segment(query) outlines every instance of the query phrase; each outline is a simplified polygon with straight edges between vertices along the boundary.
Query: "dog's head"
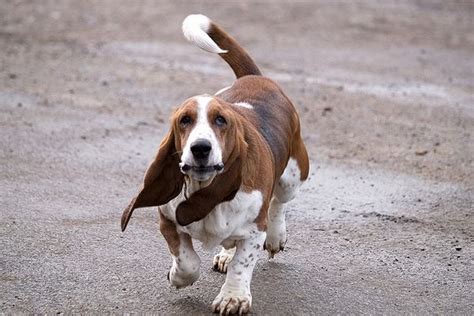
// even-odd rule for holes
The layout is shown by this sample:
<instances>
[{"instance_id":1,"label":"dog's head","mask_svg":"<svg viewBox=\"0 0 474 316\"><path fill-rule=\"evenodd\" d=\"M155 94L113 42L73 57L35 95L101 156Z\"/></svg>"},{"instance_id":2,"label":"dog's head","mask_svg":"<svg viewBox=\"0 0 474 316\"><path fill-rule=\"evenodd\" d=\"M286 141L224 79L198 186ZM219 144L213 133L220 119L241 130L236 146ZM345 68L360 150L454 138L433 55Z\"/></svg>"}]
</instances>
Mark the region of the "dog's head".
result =
<instances>
[{"instance_id":1,"label":"dog's head","mask_svg":"<svg viewBox=\"0 0 474 316\"><path fill-rule=\"evenodd\" d=\"M187 175L197 181L207 181L211 180L218 174L223 172L225 165L229 163L229 158L235 159L236 142L239 141L239 134L242 134L240 123L229 105L210 96L200 96L188 100L177 110L173 118L173 129L177 139L177 148L180 153L180 169L182 173Z\"/></svg>"},{"instance_id":2,"label":"dog's head","mask_svg":"<svg viewBox=\"0 0 474 316\"><path fill-rule=\"evenodd\" d=\"M185 201L177 207L176 218L179 224L186 225L203 218L219 203L232 199L240 186L242 163L247 147L245 140L242 119L232 108L229 104L217 98L210 96L199 96L187 100L176 110L171 119L171 127L161 144L155 159L151 163L146 172L141 190L124 211L122 217L122 230L125 230L134 208L163 205L178 195L181 191L186 177L194 181L209 183L206 187L194 193Z\"/></svg>"}]
</instances>

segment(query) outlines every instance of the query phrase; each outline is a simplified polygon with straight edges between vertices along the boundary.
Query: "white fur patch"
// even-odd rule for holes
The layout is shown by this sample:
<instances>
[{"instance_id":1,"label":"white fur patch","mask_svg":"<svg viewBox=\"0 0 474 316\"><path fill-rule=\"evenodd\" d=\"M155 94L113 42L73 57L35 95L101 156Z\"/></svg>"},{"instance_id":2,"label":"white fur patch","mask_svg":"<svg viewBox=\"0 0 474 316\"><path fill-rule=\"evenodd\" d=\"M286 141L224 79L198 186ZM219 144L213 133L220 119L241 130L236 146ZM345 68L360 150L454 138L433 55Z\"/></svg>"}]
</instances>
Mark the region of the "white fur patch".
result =
<instances>
[{"instance_id":1,"label":"white fur patch","mask_svg":"<svg viewBox=\"0 0 474 316\"><path fill-rule=\"evenodd\" d=\"M250 104L246 102L239 102L232 104L234 105L242 107L249 109L253 109L254 108L253 105Z\"/></svg>"},{"instance_id":2,"label":"white fur patch","mask_svg":"<svg viewBox=\"0 0 474 316\"><path fill-rule=\"evenodd\" d=\"M186 39L195 44L202 49L209 52L219 54L228 52L226 50L222 50L210 37L207 33L211 27L212 21L207 17L201 14L188 15L183 22L182 26L182 30L184 35Z\"/></svg>"},{"instance_id":3,"label":"white fur patch","mask_svg":"<svg viewBox=\"0 0 474 316\"><path fill-rule=\"evenodd\" d=\"M233 240L239 240L249 238L257 229L254 220L258 215L263 203L262 192L255 190L249 193L242 191L238 191L234 198L230 201L221 203L203 219L183 227L177 224L178 231L189 234L192 238L200 240L203 244L203 248L210 249L214 248L222 243L229 243ZM161 207L162 213L169 219L176 223L176 208L185 198L184 189L177 197ZM187 196L189 196L201 187L194 185L192 179L187 186Z\"/></svg>"},{"instance_id":4,"label":"white fur patch","mask_svg":"<svg viewBox=\"0 0 474 316\"><path fill-rule=\"evenodd\" d=\"M201 261L199 257L189 242L185 240L180 236L180 241L179 252L178 256L173 256L173 263L168 275L170 284L176 287L176 288L180 288L188 286L195 282L199 278L200 272L200 265Z\"/></svg>"}]
</instances>

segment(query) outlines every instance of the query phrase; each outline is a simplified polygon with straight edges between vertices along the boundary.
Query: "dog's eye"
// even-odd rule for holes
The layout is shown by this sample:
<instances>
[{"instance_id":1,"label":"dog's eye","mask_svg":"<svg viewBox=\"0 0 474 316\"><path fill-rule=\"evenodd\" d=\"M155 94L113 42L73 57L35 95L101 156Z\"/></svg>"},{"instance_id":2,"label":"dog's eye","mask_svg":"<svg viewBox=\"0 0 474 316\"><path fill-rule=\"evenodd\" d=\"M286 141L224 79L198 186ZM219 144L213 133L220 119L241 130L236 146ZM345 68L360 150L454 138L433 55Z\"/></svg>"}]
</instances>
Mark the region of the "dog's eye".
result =
<instances>
[{"instance_id":1,"label":"dog's eye","mask_svg":"<svg viewBox=\"0 0 474 316\"><path fill-rule=\"evenodd\" d=\"M215 118L215 122L217 126L223 126L227 123L224 117L220 116L218 116Z\"/></svg>"},{"instance_id":2,"label":"dog's eye","mask_svg":"<svg viewBox=\"0 0 474 316\"><path fill-rule=\"evenodd\" d=\"M192 123L192 120L190 116L183 116L180 121L180 123L182 126L186 126Z\"/></svg>"}]
</instances>

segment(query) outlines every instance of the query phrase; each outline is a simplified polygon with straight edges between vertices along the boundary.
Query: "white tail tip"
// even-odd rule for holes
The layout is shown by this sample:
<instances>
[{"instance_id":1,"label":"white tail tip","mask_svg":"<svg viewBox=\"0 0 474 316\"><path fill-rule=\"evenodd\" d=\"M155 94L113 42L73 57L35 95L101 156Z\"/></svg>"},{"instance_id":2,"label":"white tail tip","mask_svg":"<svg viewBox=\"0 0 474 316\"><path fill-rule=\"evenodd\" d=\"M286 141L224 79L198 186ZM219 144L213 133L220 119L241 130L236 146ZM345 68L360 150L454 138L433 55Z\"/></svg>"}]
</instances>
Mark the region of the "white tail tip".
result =
<instances>
[{"instance_id":1,"label":"white tail tip","mask_svg":"<svg viewBox=\"0 0 474 316\"><path fill-rule=\"evenodd\" d=\"M208 52L219 54L223 53L227 53L227 50L222 50L210 37L207 33L211 27L212 21L207 17L201 14L194 14L186 17L183 22L182 26L182 30L184 35L186 39L195 44L202 49Z\"/></svg>"}]
</instances>

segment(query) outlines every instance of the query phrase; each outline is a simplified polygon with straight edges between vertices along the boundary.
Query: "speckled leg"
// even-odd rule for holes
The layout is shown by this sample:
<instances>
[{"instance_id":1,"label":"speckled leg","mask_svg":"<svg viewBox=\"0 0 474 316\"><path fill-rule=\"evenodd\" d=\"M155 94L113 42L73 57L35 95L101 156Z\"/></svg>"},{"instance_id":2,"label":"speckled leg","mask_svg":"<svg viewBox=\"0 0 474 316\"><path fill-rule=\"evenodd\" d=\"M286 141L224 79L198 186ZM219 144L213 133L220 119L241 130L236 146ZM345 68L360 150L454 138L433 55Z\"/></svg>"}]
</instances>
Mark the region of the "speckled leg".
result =
<instances>
[{"instance_id":1,"label":"speckled leg","mask_svg":"<svg viewBox=\"0 0 474 316\"><path fill-rule=\"evenodd\" d=\"M233 259L228 266L226 280L219 294L215 299L212 305L213 312L223 314L240 314L247 313L251 307L252 299L250 290L250 286L252 275L257 259L258 253L263 244L266 234L263 232L254 232L250 239L241 240L236 243L236 251Z\"/></svg>"}]
</instances>

